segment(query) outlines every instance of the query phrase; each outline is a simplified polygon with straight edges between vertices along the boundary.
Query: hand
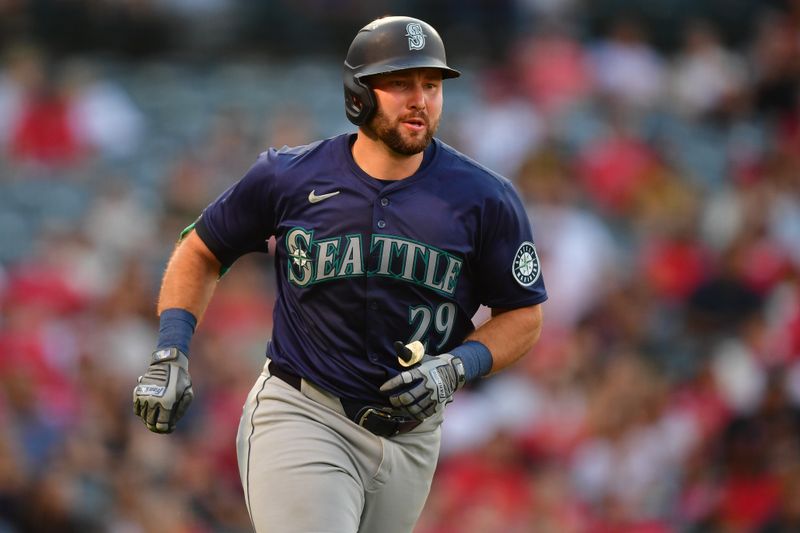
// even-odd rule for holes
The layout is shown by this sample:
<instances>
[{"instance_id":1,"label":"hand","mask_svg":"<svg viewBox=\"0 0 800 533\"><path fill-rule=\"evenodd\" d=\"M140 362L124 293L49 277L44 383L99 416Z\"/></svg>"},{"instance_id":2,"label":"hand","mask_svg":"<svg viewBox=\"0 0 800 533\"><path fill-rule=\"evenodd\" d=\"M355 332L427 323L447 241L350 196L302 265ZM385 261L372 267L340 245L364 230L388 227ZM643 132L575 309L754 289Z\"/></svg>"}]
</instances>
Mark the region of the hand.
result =
<instances>
[{"instance_id":1,"label":"hand","mask_svg":"<svg viewBox=\"0 0 800 533\"><path fill-rule=\"evenodd\" d=\"M155 351L152 356L152 361L146 373L138 378L138 383L133 392L134 414L142 419L149 430L158 433L171 433L175 428L177 422L187 410L193 399L193 392L188 371L188 357L175 347Z\"/></svg>"},{"instance_id":2,"label":"hand","mask_svg":"<svg viewBox=\"0 0 800 533\"><path fill-rule=\"evenodd\" d=\"M380 388L380 392L389 393L390 403L404 414L417 420L421 421L442 410L444 406L452 401L454 392L461 388L466 381L464 367L461 359L450 354L443 354L439 356L425 355L419 365L404 371L387 381Z\"/></svg>"}]
</instances>

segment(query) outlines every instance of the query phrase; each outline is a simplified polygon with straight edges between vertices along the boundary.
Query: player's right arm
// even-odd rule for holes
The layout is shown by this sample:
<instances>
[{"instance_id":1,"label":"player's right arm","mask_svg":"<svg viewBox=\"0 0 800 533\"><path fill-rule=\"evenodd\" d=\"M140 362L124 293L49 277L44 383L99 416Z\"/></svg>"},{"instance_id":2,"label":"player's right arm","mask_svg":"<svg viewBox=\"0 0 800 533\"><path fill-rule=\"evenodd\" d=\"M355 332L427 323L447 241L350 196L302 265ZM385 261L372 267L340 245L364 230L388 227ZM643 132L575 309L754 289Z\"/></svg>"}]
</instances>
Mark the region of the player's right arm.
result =
<instances>
[{"instance_id":1,"label":"player's right arm","mask_svg":"<svg viewBox=\"0 0 800 533\"><path fill-rule=\"evenodd\" d=\"M176 247L168 263L163 277L158 300L158 310L159 316L164 310L175 308L184 309L192 314L199 320L203 315L214 292L222 265L195 231L191 231Z\"/></svg>"},{"instance_id":2,"label":"player's right arm","mask_svg":"<svg viewBox=\"0 0 800 533\"><path fill-rule=\"evenodd\" d=\"M213 294L222 265L196 233L192 231L178 243L167 265L163 278L159 296L158 311L160 318L159 338L157 349L152 356L150 365L146 373L140 377L133 394L134 413L142 419L149 430L158 433L171 433L191 403L193 394L188 368L188 347L198 319L203 315Z\"/></svg>"},{"instance_id":3,"label":"player's right arm","mask_svg":"<svg viewBox=\"0 0 800 533\"><path fill-rule=\"evenodd\" d=\"M198 321L203 315L213 294L219 275L239 257L250 252L267 252L267 240L273 233L274 224L273 195L275 169L273 164L277 153L270 151L264 153L242 178L223 193L205 209L193 228L177 245L169 261L163 277L158 301L159 329L157 348L153 353L150 365L134 390L134 413L141 418L149 430L160 433L171 433L193 399L193 394L188 369L189 344Z\"/></svg>"}]
</instances>

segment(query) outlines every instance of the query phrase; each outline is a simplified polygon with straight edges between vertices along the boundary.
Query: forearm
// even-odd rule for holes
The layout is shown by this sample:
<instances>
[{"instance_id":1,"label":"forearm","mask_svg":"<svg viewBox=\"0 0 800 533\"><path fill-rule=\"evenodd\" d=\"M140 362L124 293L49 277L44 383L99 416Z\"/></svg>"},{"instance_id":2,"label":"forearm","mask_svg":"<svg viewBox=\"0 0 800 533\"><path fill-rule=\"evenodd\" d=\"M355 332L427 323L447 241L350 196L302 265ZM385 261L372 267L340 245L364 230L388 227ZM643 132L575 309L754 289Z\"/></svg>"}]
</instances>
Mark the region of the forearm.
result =
<instances>
[{"instance_id":1,"label":"forearm","mask_svg":"<svg viewBox=\"0 0 800 533\"><path fill-rule=\"evenodd\" d=\"M197 322L204 312L215 288L220 270L220 263L197 235L193 231L177 245L167 265L159 294L158 311L160 318L158 342L147 371L138 381L133 394L134 414L140 417L151 431L158 433L171 433L193 400L194 395L188 370L189 362L189 344Z\"/></svg>"},{"instance_id":2,"label":"forearm","mask_svg":"<svg viewBox=\"0 0 800 533\"><path fill-rule=\"evenodd\" d=\"M165 309L178 308L187 310L199 321L206 309L216 287L221 265L216 258L194 231L193 231L176 247L168 263L162 281L157 308L160 315Z\"/></svg>"},{"instance_id":3,"label":"forearm","mask_svg":"<svg viewBox=\"0 0 800 533\"><path fill-rule=\"evenodd\" d=\"M497 372L509 366L519 359L529 351L539 339L543 320L541 304L529 307L510 310L502 310L494 309L492 318L483 324L467 337L467 340L477 341L485 345L492 354L492 364L491 373Z\"/></svg>"},{"instance_id":4,"label":"forearm","mask_svg":"<svg viewBox=\"0 0 800 533\"><path fill-rule=\"evenodd\" d=\"M410 417L421 421L439 411L452 400L454 393L468 382L507 367L524 355L537 342L541 330L542 314L540 305L511 310L493 310L493 318L477 329L460 345L437 357L425 356L421 362L391 378L380 387L380 391L387 394L391 405Z\"/></svg>"}]
</instances>

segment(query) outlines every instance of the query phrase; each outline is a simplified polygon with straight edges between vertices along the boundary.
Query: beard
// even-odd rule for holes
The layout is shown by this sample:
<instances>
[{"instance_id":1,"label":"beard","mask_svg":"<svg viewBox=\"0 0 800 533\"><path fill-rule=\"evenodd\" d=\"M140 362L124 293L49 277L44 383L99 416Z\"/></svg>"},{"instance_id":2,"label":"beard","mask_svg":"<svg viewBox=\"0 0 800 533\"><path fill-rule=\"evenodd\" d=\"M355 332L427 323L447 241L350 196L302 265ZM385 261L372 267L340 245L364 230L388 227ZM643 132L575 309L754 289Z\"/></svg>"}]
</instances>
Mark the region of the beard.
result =
<instances>
[{"instance_id":1,"label":"beard","mask_svg":"<svg viewBox=\"0 0 800 533\"><path fill-rule=\"evenodd\" d=\"M415 114L392 120L379 109L366 125L367 129L377 138L393 151L404 156L410 156L422 152L430 143L438 128L439 121L431 122L427 114ZM423 132L403 132L402 121L410 118L423 120L426 126Z\"/></svg>"}]
</instances>

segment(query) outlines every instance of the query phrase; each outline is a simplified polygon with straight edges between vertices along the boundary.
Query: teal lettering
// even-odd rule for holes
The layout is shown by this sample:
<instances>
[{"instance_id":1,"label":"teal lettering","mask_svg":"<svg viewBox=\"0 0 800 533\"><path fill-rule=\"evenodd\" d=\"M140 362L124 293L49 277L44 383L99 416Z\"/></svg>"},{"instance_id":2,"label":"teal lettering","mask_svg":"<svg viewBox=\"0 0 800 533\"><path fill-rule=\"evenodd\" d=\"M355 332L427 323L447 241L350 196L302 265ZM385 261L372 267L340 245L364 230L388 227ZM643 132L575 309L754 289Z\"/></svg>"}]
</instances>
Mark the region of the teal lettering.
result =
<instances>
[{"instance_id":1,"label":"teal lettering","mask_svg":"<svg viewBox=\"0 0 800 533\"><path fill-rule=\"evenodd\" d=\"M341 263L338 271L335 275L338 277L363 275L364 269L362 255L361 239L360 235L346 236L346 247L343 253Z\"/></svg>"},{"instance_id":2,"label":"teal lettering","mask_svg":"<svg viewBox=\"0 0 800 533\"><path fill-rule=\"evenodd\" d=\"M339 238L317 241L316 276L315 281L320 281L332 278L336 276L335 260L339 245Z\"/></svg>"},{"instance_id":3,"label":"teal lettering","mask_svg":"<svg viewBox=\"0 0 800 533\"><path fill-rule=\"evenodd\" d=\"M288 259L288 278L291 283L303 287L315 283L343 277L362 276L384 276L403 280L448 295L454 294L464 261L453 255L412 240L389 235L372 235L370 254L375 269L365 270L361 235L356 234L332 238L314 241L313 232L296 226L286 234L285 240Z\"/></svg>"},{"instance_id":4,"label":"teal lettering","mask_svg":"<svg viewBox=\"0 0 800 533\"><path fill-rule=\"evenodd\" d=\"M458 278L461 268L462 262L449 255L447 257L447 269L444 277L442 281L442 289L445 293L452 294L454 293Z\"/></svg>"},{"instance_id":5,"label":"teal lettering","mask_svg":"<svg viewBox=\"0 0 800 533\"><path fill-rule=\"evenodd\" d=\"M427 260L425 276L423 283L424 285L440 291L444 291L443 279L438 283L434 280L438 264L439 252L435 250L429 249L427 252Z\"/></svg>"}]
</instances>

